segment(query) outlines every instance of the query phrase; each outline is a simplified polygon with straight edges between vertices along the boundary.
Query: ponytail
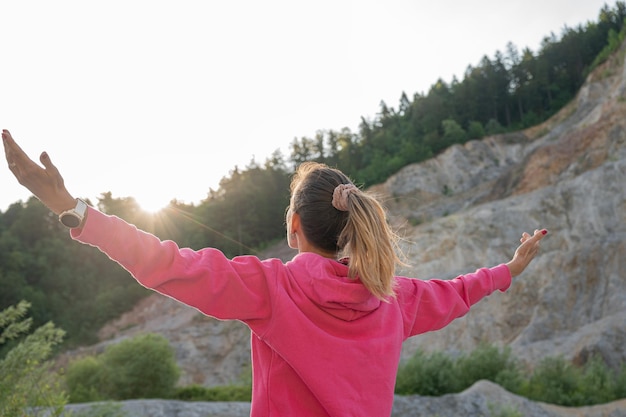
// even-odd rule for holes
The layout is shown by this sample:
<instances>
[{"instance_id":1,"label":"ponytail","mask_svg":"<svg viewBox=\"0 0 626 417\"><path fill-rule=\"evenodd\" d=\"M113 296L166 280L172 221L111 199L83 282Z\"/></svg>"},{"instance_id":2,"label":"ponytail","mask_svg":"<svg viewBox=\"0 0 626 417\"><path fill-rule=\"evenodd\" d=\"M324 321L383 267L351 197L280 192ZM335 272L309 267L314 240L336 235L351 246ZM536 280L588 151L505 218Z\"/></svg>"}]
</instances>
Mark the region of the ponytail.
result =
<instances>
[{"instance_id":1,"label":"ponytail","mask_svg":"<svg viewBox=\"0 0 626 417\"><path fill-rule=\"evenodd\" d=\"M397 236L388 224L385 210L376 197L357 188L344 173L320 163L304 162L298 168L291 182L291 198L289 212L298 213L303 231L310 242L322 251L335 254L338 258L349 257L349 278L358 278L372 294L382 300L395 296L395 264L403 264L398 255Z\"/></svg>"},{"instance_id":2,"label":"ponytail","mask_svg":"<svg viewBox=\"0 0 626 417\"><path fill-rule=\"evenodd\" d=\"M345 256L349 257L349 277L359 277L361 281L371 293L382 300L395 296L395 265L401 263L397 253L397 236L391 229L387 221L385 210L376 198L364 192L352 193L348 198L349 202L348 219L344 228L339 236L338 244Z\"/></svg>"}]
</instances>

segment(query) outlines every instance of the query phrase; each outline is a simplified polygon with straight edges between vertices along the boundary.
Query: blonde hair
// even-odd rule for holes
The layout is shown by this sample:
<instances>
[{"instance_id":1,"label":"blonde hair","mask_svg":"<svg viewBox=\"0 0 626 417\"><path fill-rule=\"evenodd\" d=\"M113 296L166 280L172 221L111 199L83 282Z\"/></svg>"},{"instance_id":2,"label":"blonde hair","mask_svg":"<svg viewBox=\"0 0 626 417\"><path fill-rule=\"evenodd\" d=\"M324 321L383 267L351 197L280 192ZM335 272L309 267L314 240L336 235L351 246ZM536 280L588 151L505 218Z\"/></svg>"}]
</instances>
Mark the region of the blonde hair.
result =
<instances>
[{"instance_id":1,"label":"blonde hair","mask_svg":"<svg viewBox=\"0 0 626 417\"><path fill-rule=\"evenodd\" d=\"M291 197L289 211L299 214L301 227L308 241L316 247L326 252L334 253L338 257L349 257L349 278L358 278L372 294L382 300L395 296L395 269L397 264L403 264L398 255L398 238L387 222L386 211L375 196L356 188L347 193L347 211L339 210L332 205L333 195L335 188L343 184L352 184L351 180L340 171L324 164L313 162L305 162L298 167L291 181Z\"/></svg>"}]
</instances>

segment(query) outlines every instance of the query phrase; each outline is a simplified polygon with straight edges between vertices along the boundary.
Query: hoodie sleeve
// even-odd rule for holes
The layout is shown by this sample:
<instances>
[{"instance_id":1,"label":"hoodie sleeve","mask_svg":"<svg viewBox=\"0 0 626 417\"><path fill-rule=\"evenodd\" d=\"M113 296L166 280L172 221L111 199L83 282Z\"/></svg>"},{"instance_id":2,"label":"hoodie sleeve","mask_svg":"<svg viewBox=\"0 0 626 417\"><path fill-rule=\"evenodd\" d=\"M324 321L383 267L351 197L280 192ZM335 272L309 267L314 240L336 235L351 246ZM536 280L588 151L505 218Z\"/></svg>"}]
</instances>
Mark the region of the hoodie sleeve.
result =
<instances>
[{"instance_id":1,"label":"hoodie sleeve","mask_svg":"<svg viewBox=\"0 0 626 417\"><path fill-rule=\"evenodd\" d=\"M208 315L221 319L249 320L266 318L270 315L269 276L273 276L271 269L275 267L271 261L263 262L252 256L237 257L229 261L220 250L209 248L196 251L188 248L179 248L174 241L162 241L155 236L140 230L116 216L109 216L89 207L87 219L83 229L72 229L71 234L73 239L96 247L127 270L140 284L195 308Z\"/></svg>"},{"instance_id":2,"label":"hoodie sleeve","mask_svg":"<svg viewBox=\"0 0 626 417\"><path fill-rule=\"evenodd\" d=\"M451 280L442 280L436 279L424 280L405 278L399 278L398 298L404 322L405 339L415 335L443 328L455 319L464 316L475 303L497 290L504 291L510 287L512 277L509 270L505 263L492 268L481 268L474 273L463 275Z\"/></svg>"}]
</instances>

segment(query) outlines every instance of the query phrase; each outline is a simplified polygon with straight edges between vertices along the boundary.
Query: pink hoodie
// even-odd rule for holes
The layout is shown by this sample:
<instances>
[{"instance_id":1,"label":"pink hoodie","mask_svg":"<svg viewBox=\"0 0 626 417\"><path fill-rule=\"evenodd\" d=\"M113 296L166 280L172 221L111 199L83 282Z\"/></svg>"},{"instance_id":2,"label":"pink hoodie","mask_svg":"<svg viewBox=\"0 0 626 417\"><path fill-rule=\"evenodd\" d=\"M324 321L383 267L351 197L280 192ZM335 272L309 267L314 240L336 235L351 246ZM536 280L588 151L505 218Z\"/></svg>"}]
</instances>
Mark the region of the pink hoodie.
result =
<instances>
[{"instance_id":1,"label":"pink hoodie","mask_svg":"<svg viewBox=\"0 0 626 417\"><path fill-rule=\"evenodd\" d=\"M143 285L180 301L218 319L236 319L246 324L252 331L253 394L251 416L390 416L392 408L395 379L403 341L411 336L441 328L469 311L471 305L496 290L506 291L512 280L506 264L448 280L423 280L397 277L397 297L384 303L372 295L359 281L347 278L347 265L312 253L301 253L285 264L277 259L260 260L252 256L241 256L229 260L217 249L209 248L196 251L186 248L180 249L173 241L161 241L116 217L106 215L90 208L84 229L72 231L72 238L97 247L125 268Z\"/></svg>"}]
</instances>

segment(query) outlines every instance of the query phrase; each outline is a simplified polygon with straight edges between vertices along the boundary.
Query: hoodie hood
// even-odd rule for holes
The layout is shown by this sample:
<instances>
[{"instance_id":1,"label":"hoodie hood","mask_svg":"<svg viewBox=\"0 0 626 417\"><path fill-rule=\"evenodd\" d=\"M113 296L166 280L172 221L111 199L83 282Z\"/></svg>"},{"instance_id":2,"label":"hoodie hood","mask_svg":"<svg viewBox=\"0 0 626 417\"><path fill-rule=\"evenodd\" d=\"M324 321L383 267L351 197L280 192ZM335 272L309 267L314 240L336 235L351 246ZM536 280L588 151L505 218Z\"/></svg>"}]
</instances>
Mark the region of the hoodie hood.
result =
<instances>
[{"instance_id":1,"label":"hoodie hood","mask_svg":"<svg viewBox=\"0 0 626 417\"><path fill-rule=\"evenodd\" d=\"M344 321L352 321L367 315L378 308L382 301L373 295L358 278L348 278L348 264L313 253L307 252L296 255L286 266L291 273L292 278L299 286L308 298L320 308L329 314Z\"/></svg>"}]
</instances>

